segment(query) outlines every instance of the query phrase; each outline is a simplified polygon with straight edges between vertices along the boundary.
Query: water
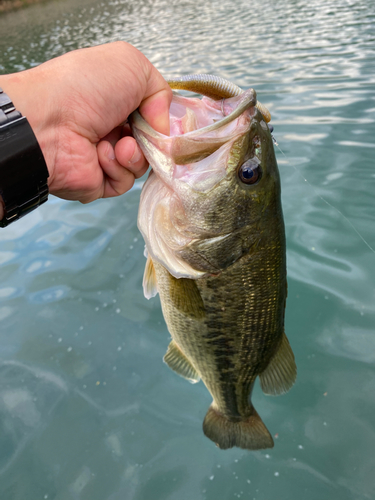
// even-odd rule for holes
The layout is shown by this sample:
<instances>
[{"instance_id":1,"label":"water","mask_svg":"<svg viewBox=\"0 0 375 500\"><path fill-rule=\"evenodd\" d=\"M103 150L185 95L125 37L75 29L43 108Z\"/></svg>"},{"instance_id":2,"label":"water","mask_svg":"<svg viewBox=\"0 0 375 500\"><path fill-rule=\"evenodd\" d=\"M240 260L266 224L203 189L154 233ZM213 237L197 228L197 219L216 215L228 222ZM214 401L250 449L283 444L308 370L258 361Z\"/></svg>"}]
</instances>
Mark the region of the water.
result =
<instances>
[{"instance_id":1,"label":"water","mask_svg":"<svg viewBox=\"0 0 375 500\"><path fill-rule=\"evenodd\" d=\"M129 193L117 199L98 201L87 206L51 198L48 204L0 234L0 498L6 500L201 500L241 498L261 500L362 500L375 498L375 358L374 305L375 255L352 227L374 248L375 207L374 124L375 3L364 0L210 2L148 0L104 2L61 0L0 16L0 71L19 71L73 49L124 38L142 50L166 77L198 71L217 74L245 87L253 86L272 114L276 137L284 154L276 150L282 179L284 213L287 233L289 293L285 328L298 362L298 382L283 398L264 397L257 385L254 396L256 408L276 439L274 450L252 452L236 449L221 451L202 435L201 424L211 400L203 384L191 385L171 372L161 361L169 340L157 298L147 302L142 296L143 244L135 223L142 180Z\"/></svg>"}]
</instances>

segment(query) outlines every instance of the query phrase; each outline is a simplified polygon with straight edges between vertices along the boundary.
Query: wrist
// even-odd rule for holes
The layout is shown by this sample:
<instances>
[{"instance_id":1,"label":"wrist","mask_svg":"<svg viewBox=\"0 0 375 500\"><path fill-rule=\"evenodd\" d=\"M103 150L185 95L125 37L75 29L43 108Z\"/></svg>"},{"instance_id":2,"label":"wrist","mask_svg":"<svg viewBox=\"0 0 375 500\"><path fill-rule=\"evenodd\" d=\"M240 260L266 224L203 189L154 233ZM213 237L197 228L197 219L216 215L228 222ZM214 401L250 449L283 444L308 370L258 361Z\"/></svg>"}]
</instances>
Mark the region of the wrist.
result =
<instances>
[{"instance_id":1,"label":"wrist","mask_svg":"<svg viewBox=\"0 0 375 500\"><path fill-rule=\"evenodd\" d=\"M20 111L16 109L11 97L0 87L0 212L0 226L5 227L12 222L22 217L46 201L48 197L47 179L49 175L43 154L36 137L27 119ZM0 77L1 83L7 83L5 77Z\"/></svg>"}]
</instances>

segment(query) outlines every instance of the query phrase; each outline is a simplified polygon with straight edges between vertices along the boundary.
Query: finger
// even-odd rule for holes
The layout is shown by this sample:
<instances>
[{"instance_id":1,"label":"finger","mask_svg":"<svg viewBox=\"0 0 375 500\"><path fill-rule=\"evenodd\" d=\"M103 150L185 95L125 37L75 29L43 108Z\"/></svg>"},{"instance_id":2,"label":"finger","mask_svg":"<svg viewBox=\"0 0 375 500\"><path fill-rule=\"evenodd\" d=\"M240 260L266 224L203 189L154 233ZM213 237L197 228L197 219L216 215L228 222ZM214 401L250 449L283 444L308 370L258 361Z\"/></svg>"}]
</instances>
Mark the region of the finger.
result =
<instances>
[{"instance_id":1,"label":"finger","mask_svg":"<svg viewBox=\"0 0 375 500\"><path fill-rule=\"evenodd\" d=\"M103 141L107 141L114 147L118 140L122 137L123 133L124 127L120 126L113 129L113 130L100 140Z\"/></svg>"},{"instance_id":2,"label":"finger","mask_svg":"<svg viewBox=\"0 0 375 500\"><path fill-rule=\"evenodd\" d=\"M171 90L164 89L146 98L142 103L139 108L141 114L146 121L157 131L165 135L169 135L170 131L169 110L171 99Z\"/></svg>"},{"instance_id":3,"label":"finger","mask_svg":"<svg viewBox=\"0 0 375 500\"><path fill-rule=\"evenodd\" d=\"M103 179L103 183L101 191L101 197L105 198L118 196L130 190L134 183L135 177L133 173L118 162L115 156L114 148L110 142L106 141L101 141L97 146L97 153L99 162L104 174Z\"/></svg>"},{"instance_id":4,"label":"finger","mask_svg":"<svg viewBox=\"0 0 375 500\"><path fill-rule=\"evenodd\" d=\"M149 165L138 145L133 137L127 136L119 140L116 144L114 149L116 158L118 162L132 172L135 176L135 178L141 177L147 170Z\"/></svg>"}]
</instances>

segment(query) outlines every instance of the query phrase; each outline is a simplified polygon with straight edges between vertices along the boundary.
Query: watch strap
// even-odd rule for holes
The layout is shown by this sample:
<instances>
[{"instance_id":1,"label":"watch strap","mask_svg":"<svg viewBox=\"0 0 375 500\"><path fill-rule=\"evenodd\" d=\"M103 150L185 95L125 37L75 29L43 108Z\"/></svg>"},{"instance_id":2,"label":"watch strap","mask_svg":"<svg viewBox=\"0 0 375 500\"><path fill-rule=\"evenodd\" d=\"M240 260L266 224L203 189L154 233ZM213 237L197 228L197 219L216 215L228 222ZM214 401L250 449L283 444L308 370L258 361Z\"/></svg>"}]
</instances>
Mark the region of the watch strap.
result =
<instances>
[{"instance_id":1,"label":"watch strap","mask_svg":"<svg viewBox=\"0 0 375 500\"><path fill-rule=\"evenodd\" d=\"M4 204L4 216L0 223L0 227L4 227L17 220L47 201L48 195L48 188L47 179L49 175L46 163L43 154L33 131L26 118L22 116L20 112L16 110L9 96L0 89L0 191Z\"/></svg>"}]
</instances>

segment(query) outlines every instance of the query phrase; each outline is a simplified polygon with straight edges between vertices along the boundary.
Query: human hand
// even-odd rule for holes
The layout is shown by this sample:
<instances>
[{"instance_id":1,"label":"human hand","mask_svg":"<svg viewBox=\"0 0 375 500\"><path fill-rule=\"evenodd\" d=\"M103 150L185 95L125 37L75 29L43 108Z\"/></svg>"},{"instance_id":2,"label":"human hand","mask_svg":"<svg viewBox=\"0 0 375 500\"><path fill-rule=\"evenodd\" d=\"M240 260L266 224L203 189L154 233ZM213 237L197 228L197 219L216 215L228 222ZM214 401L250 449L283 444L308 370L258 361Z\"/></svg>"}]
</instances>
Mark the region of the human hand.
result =
<instances>
[{"instance_id":1,"label":"human hand","mask_svg":"<svg viewBox=\"0 0 375 500\"><path fill-rule=\"evenodd\" d=\"M51 193L64 199L77 200L86 203L102 197L110 197L122 194L131 188L135 180L146 172L148 164L131 134L129 126L123 124L130 113L139 107L141 114L159 132L169 135L169 109L172 93L167 83L156 69L141 52L125 42L115 42L104 45L73 51L29 70L14 74L0 76L0 86L11 98L17 110L27 117L42 149L50 175L48 182Z\"/></svg>"}]
</instances>

